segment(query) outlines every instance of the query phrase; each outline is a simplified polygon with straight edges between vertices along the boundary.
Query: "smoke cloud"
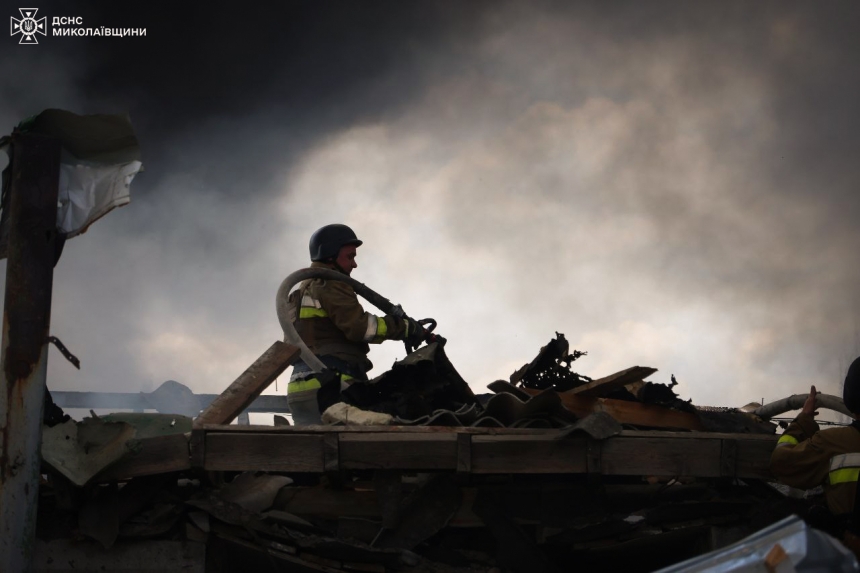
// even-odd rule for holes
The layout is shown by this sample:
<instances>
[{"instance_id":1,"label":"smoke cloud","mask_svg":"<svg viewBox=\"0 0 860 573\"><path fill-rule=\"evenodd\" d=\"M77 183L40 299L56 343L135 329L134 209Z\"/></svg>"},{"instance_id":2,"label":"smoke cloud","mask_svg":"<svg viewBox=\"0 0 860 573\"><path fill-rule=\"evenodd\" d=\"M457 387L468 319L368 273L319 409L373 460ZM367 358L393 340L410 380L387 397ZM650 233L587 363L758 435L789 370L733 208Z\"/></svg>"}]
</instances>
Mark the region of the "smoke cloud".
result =
<instances>
[{"instance_id":1,"label":"smoke cloud","mask_svg":"<svg viewBox=\"0 0 860 573\"><path fill-rule=\"evenodd\" d=\"M139 391L173 378L200 392L219 392L281 334L274 311L274 291L288 273L307 264L307 239L319 225L345 221L364 239L354 276L417 315L437 318L452 361L477 392L525 363L559 330L586 356L575 364L579 372L596 378L639 363L660 369L651 379L665 382L675 373L681 395L697 404L738 406L806 391L810 383L837 395L848 363L860 353L858 276L860 172L852 155L858 144L858 8L851 3L612 4L423 2L419 4L291 3L282 14L255 20L254 40L225 28L213 14L191 14L186 7L169 16L143 6L121 15L108 6L90 8L86 20L148 27L148 36L135 39L46 39L39 47L10 45L0 60L4 76L29 78L2 88L0 118L8 126L49 106L85 113L129 111L141 140L146 171L132 185L132 202L69 243L55 273L52 329L83 361L80 373L51 353L48 386L58 389ZM402 346L389 342L371 352L378 374L403 353ZM178 34L187 18L198 18L196 30Z\"/></svg>"}]
</instances>

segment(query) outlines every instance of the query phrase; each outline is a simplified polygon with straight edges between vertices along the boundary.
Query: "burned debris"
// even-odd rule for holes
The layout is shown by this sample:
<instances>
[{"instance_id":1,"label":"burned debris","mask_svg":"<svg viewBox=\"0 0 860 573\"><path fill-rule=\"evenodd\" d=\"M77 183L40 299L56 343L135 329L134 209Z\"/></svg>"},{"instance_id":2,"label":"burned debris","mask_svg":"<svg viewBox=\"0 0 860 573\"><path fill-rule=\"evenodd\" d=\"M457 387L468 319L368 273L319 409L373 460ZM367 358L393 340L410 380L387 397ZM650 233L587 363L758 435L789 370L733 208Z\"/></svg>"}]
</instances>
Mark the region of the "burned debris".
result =
<instances>
[{"instance_id":1,"label":"burned debris","mask_svg":"<svg viewBox=\"0 0 860 573\"><path fill-rule=\"evenodd\" d=\"M443 571L566 571L572 566L585 571L651 571L729 544L792 513L804 513L809 501L788 498L769 484L768 460L775 443L774 425L740 410L699 408L676 397L672 385L646 381L655 368L637 366L597 379L570 372L573 357L560 333L508 381L490 383L491 394L474 395L438 345L424 346L375 380L350 387L328 411L329 425L225 426L251 404L274 375L296 358L291 346L276 344L196 419L164 411L196 409L203 402L175 382L157 390L159 414L124 413L67 422L45 430L44 472L38 519L39 553L59 561L87 546L119 554L156 551L172 557L162 570L203 571ZM43 560L43 570L57 569Z\"/></svg>"},{"instance_id":2,"label":"burned debris","mask_svg":"<svg viewBox=\"0 0 860 573\"><path fill-rule=\"evenodd\" d=\"M395 363L391 369L365 384L353 384L335 399L363 409L390 414L397 417L398 422L409 424L429 423L431 416L441 411L459 411L478 404L477 398L447 358L443 347L436 342L416 350L402 360Z\"/></svg>"},{"instance_id":3,"label":"burned debris","mask_svg":"<svg viewBox=\"0 0 860 573\"><path fill-rule=\"evenodd\" d=\"M564 335L556 332L556 337L543 347L534 359L511 375L510 380L513 385L519 383L528 388L543 390L549 388L553 388L558 391L565 391L589 382L591 379L571 371L572 362L588 353L575 350L569 354L569 344Z\"/></svg>"}]
</instances>

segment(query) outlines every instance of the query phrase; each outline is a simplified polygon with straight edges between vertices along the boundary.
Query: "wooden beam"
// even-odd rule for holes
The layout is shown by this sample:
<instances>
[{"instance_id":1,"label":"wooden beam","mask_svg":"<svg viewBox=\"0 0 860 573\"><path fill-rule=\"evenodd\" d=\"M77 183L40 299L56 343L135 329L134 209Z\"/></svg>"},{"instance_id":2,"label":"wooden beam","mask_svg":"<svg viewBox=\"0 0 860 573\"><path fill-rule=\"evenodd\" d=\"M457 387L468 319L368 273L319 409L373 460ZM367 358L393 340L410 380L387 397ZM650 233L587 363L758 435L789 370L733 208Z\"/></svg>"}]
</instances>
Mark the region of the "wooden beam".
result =
<instances>
[{"instance_id":1,"label":"wooden beam","mask_svg":"<svg viewBox=\"0 0 860 573\"><path fill-rule=\"evenodd\" d=\"M620 389L629 384L643 380L658 370L654 368L638 366L634 366L606 377L595 380L567 391L565 393L599 397L605 396L616 390Z\"/></svg>"},{"instance_id":2,"label":"wooden beam","mask_svg":"<svg viewBox=\"0 0 860 573\"><path fill-rule=\"evenodd\" d=\"M431 470L481 474L547 474L657 475L664 476L770 478L769 462L777 437L768 435L723 434L700 432L625 431L621 435L601 441L580 437L559 438L558 430L532 430L528 433L492 434L422 433L390 432L378 427L374 432L343 432L271 433L246 431L206 432L204 469L240 471L257 470L307 472L321 473L334 468L334 437L338 438L338 469Z\"/></svg>"},{"instance_id":3,"label":"wooden beam","mask_svg":"<svg viewBox=\"0 0 860 573\"><path fill-rule=\"evenodd\" d=\"M472 471L471 464L472 455L471 450L471 442L472 438L471 434L465 433L457 433L457 473L469 473Z\"/></svg>"},{"instance_id":4,"label":"wooden beam","mask_svg":"<svg viewBox=\"0 0 860 573\"><path fill-rule=\"evenodd\" d=\"M736 440L726 439L721 441L721 450L720 454L721 460L721 475L729 476L733 477L738 465L738 443Z\"/></svg>"},{"instance_id":5,"label":"wooden beam","mask_svg":"<svg viewBox=\"0 0 860 573\"><path fill-rule=\"evenodd\" d=\"M203 468L205 464L205 438L206 434L204 430L198 429L192 429L189 441L189 449L190 461L193 468Z\"/></svg>"},{"instance_id":6,"label":"wooden beam","mask_svg":"<svg viewBox=\"0 0 860 573\"><path fill-rule=\"evenodd\" d=\"M605 475L649 475L666 476L771 478L769 462L776 440L776 436L765 436L766 439L744 440L709 438L707 434L689 434L684 437L618 436L600 442L579 437L559 440L536 436L472 436L472 473L515 473L519 474L564 473L584 474L593 472ZM724 452L728 450L734 452L729 460ZM599 455L599 469L593 462Z\"/></svg>"},{"instance_id":7,"label":"wooden beam","mask_svg":"<svg viewBox=\"0 0 860 573\"><path fill-rule=\"evenodd\" d=\"M324 458L324 435L290 435L239 433L207 433L205 439L204 469L210 471L282 471L322 473L325 469Z\"/></svg>"},{"instance_id":8,"label":"wooden beam","mask_svg":"<svg viewBox=\"0 0 860 573\"><path fill-rule=\"evenodd\" d=\"M700 477L717 477L721 475L720 454L722 440L695 439L685 440L668 440L657 438L644 437L624 440L604 440L602 451L602 469L605 474L614 475L691 476Z\"/></svg>"},{"instance_id":9,"label":"wooden beam","mask_svg":"<svg viewBox=\"0 0 860 573\"><path fill-rule=\"evenodd\" d=\"M455 470L458 464L458 445L456 433L419 434L397 434L377 433L373 434L347 433L341 435L339 445L341 469L393 469L416 470Z\"/></svg>"},{"instance_id":10,"label":"wooden beam","mask_svg":"<svg viewBox=\"0 0 860 573\"><path fill-rule=\"evenodd\" d=\"M694 414L652 404L579 395L563 391L560 395L564 407L579 417L584 417L592 413L600 411L606 412L621 424L627 424L650 427L694 430L703 431L704 427L698 417ZM532 395L536 395L542 391L525 388L526 392Z\"/></svg>"},{"instance_id":11,"label":"wooden beam","mask_svg":"<svg viewBox=\"0 0 860 573\"><path fill-rule=\"evenodd\" d=\"M565 473L585 474L588 470L587 457L587 442L585 438L570 438L559 440L549 435L484 436L476 435L471 438L471 472L479 474L507 473L528 474Z\"/></svg>"},{"instance_id":12,"label":"wooden beam","mask_svg":"<svg viewBox=\"0 0 860 573\"><path fill-rule=\"evenodd\" d=\"M339 435L334 433L328 433L323 435L324 453L324 469L328 472L339 471L340 467L339 440Z\"/></svg>"},{"instance_id":13,"label":"wooden beam","mask_svg":"<svg viewBox=\"0 0 860 573\"><path fill-rule=\"evenodd\" d=\"M296 361L300 355L300 348L277 341L267 350L195 419L195 428L205 424L227 424L246 409L285 369Z\"/></svg>"},{"instance_id":14,"label":"wooden beam","mask_svg":"<svg viewBox=\"0 0 860 573\"><path fill-rule=\"evenodd\" d=\"M698 439L704 439L737 440L741 442L762 442L775 445L778 436L774 434L729 433L723 432L701 432L654 430L623 430L618 436L629 438L642 438L646 437L689 440Z\"/></svg>"},{"instance_id":15,"label":"wooden beam","mask_svg":"<svg viewBox=\"0 0 860 573\"><path fill-rule=\"evenodd\" d=\"M435 426L340 426L328 425L282 426L258 425L243 426L219 424L204 424L194 428L208 432L231 433L266 434L324 434L328 433L343 434L359 433L364 434L378 433L393 434L455 434L466 433L478 435L505 435L546 433L549 429L489 427Z\"/></svg>"},{"instance_id":16,"label":"wooden beam","mask_svg":"<svg viewBox=\"0 0 860 573\"><path fill-rule=\"evenodd\" d=\"M34 544L41 458L40 454L54 266L56 261L58 183L60 170L61 143L58 139L17 132L12 136L10 189L5 213L9 230L1 346L0 391L0 571L16 571L28 568Z\"/></svg>"}]
</instances>

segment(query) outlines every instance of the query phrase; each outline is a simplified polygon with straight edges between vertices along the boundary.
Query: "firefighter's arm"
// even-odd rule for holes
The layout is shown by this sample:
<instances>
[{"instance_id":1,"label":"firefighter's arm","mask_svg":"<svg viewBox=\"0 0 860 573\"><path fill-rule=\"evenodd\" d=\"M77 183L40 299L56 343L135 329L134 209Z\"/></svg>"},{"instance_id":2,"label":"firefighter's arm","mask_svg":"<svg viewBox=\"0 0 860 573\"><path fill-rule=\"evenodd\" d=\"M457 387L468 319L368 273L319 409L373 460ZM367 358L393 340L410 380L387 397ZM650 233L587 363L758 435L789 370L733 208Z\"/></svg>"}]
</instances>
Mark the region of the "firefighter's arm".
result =
<instances>
[{"instance_id":1,"label":"firefighter's arm","mask_svg":"<svg viewBox=\"0 0 860 573\"><path fill-rule=\"evenodd\" d=\"M809 394L802 407L801 411L794 421L790 424L779 440L777 448L788 445L796 445L813 437L821 429L814 418L818 414L815 410L817 399L817 392L814 385L813 385Z\"/></svg>"},{"instance_id":2,"label":"firefighter's arm","mask_svg":"<svg viewBox=\"0 0 860 573\"><path fill-rule=\"evenodd\" d=\"M790 425L780 438L772 455L770 467L772 472L781 482L793 487L807 489L814 487L823 483L829 471L829 461L831 454L824 446L818 433L819 427L815 421L812 413L802 411Z\"/></svg>"},{"instance_id":3,"label":"firefighter's arm","mask_svg":"<svg viewBox=\"0 0 860 573\"><path fill-rule=\"evenodd\" d=\"M812 438L795 444L785 443L779 444L772 454L770 467L772 472L782 483L796 488L807 489L823 484L829 472L829 464L832 453L822 447L821 439L817 435Z\"/></svg>"},{"instance_id":4,"label":"firefighter's arm","mask_svg":"<svg viewBox=\"0 0 860 573\"><path fill-rule=\"evenodd\" d=\"M335 326L341 330L350 341L357 342L378 343L388 339L403 340L406 336L406 324L402 319L389 315L380 317L364 311L352 287L342 281L330 281L321 302Z\"/></svg>"}]
</instances>

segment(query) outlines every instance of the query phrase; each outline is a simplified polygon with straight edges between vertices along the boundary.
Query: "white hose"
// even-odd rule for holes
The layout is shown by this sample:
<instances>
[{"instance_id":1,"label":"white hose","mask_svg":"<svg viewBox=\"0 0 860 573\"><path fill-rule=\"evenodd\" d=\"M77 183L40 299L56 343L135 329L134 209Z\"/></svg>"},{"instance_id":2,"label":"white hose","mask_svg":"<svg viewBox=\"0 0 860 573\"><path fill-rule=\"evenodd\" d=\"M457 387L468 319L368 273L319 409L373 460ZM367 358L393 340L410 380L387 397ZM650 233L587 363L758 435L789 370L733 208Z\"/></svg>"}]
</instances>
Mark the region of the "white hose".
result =
<instances>
[{"instance_id":1,"label":"white hose","mask_svg":"<svg viewBox=\"0 0 860 573\"><path fill-rule=\"evenodd\" d=\"M322 372L326 367L306 345L297 332L289 317L289 295L294 286L305 280L317 278L321 279L342 281L353 287L354 291L386 313L392 312L396 307L387 299L360 282L334 270L319 268L305 268L292 273L283 280L277 292L276 299L276 309L279 321L285 336L285 341L300 348L301 352L301 360L315 372Z\"/></svg>"},{"instance_id":2,"label":"white hose","mask_svg":"<svg viewBox=\"0 0 860 573\"><path fill-rule=\"evenodd\" d=\"M769 403L760 407L753 411L753 413L763 419L770 419L781 414L789 411L801 409L809 394L798 394ZM851 417L853 417L852 413L846 408L842 399L836 396L818 393L816 397L816 408L824 408L836 411Z\"/></svg>"}]
</instances>

